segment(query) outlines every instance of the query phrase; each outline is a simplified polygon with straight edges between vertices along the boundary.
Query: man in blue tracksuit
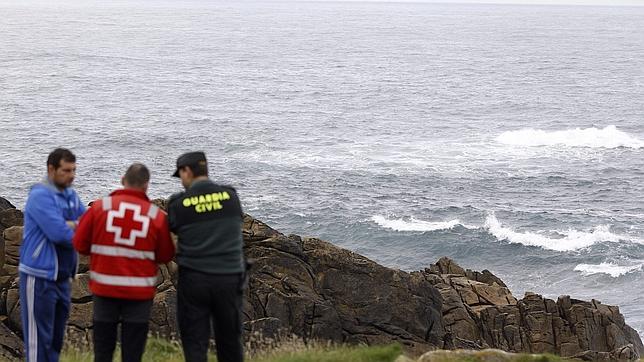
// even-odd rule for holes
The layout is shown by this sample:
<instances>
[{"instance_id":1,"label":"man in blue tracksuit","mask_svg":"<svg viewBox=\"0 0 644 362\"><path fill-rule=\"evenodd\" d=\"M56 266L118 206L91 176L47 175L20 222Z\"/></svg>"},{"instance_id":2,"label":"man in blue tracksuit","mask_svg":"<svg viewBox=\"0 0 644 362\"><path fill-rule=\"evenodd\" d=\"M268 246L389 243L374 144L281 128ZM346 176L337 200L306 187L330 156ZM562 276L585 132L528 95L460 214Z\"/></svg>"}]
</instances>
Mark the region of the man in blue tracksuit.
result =
<instances>
[{"instance_id":1,"label":"man in blue tracksuit","mask_svg":"<svg viewBox=\"0 0 644 362\"><path fill-rule=\"evenodd\" d=\"M32 187L25 206L23 239L20 251L19 278L21 312L26 358L28 362L57 361L62 348L65 325L69 315L71 294L71 278L75 275L77 266L77 255L72 246L72 239L76 223L85 210L76 193L71 187L76 172L75 155L67 149L58 148L49 155L47 162L47 178Z\"/></svg>"}]
</instances>

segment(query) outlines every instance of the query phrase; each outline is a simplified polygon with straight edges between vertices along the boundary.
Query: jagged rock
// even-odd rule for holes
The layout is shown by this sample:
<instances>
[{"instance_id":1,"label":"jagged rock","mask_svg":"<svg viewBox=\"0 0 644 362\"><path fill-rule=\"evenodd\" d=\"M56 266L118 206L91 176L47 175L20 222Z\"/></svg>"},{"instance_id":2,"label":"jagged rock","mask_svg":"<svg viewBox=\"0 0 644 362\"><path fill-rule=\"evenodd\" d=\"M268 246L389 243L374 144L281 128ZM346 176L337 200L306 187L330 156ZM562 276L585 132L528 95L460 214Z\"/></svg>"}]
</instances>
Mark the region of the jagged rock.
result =
<instances>
[{"instance_id":1,"label":"jagged rock","mask_svg":"<svg viewBox=\"0 0 644 362\"><path fill-rule=\"evenodd\" d=\"M457 264L450 259L446 257L441 257L436 263L431 265L428 271L435 274L452 274L456 275L465 276L465 270Z\"/></svg>"},{"instance_id":2,"label":"jagged rock","mask_svg":"<svg viewBox=\"0 0 644 362\"><path fill-rule=\"evenodd\" d=\"M331 304L341 321L343 340L348 342L373 344L397 341L411 349L426 348L430 346L442 346L442 341L445 333L441 319L441 296L422 276L384 267L362 256L318 239L308 238L303 240L303 248L313 272L321 296Z\"/></svg>"},{"instance_id":3,"label":"jagged rock","mask_svg":"<svg viewBox=\"0 0 644 362\"><path fill-rule=\"evenodd\" d=\"M12 330L16 332L20 335L22 335L22 328L20 311L19 300L19 293L17 287L17 280L7 292L6 309L8 318L5 322L8 326Z\"/></svg>"},{"instance_id":4,"label":"jagged rock","mask_svg":"<svg viewBox=\"0 0 644 362\"><path fill-rule=\"evenodd\" d=\"M21 211L16 209L7 209L0 211L0 251L3 251L0 255L0 269L4 266L5 260L5 246L4 231L8 228L15 226L23 226L23 215Z\"/></svg>"},{"instance_id":5,"label":"jagged rock","mask_svg":"<svg viewBox=\"0 0 644 362\"><path fill-rule=\"evenodd\" d=\"M446 344L453 348L481 348L487 346L513 352L534 353L552 353L564 356L589 355L593 358L616 358L620 355L624 358L636 357L644 352L639 336L633 329L626 325L617 307L603 305L597 301L585 302L573 300L566 296L560 297L557 302L542 297L533 293L527 293L522 300L517 301L496 277L490 273L480 273L465 271L449 259L443 258L424 272L429 280L440 292L443 298L443 317L448 334Z\"/></svg>"},{"instance_id":6,"label":"jagged rock","mask_svg":"<svg viewBox=\"0 0 644 362\"><path fill-rule=\"evenodd\" d=\"M5 263L17 267L19 263L19 251L22 239L23 226L13 226L4 230L3 237L5 241Z\"/></svg>"},{"instance_id":7,"label":"jagged rock","mask_svg":"<svg viewBox=\"0 0 644 362\"><path fill-rule=\"evenodd\" d=\"M502 287L507 287L507 285L499 278L494 275L488 270L483 270L482 272L474 271L467 269L465 275L468 279L480 282L492 286L496 285Z\"/></svg>"},{"instance_id":8,"label":"jagged rock","mask_svg":"<svg viewBox=\"0 0 644 362\"><path fill-rule=\"evenodd\" d=\"M277 237L281 235L281 234L264 223L251 217L245 213L243 221L243 235L245 243L256 241L266 240L272 237Z\"/></svg>"},{"instance_id":9,"label":"jagged rock","mask_svg":"<svg viewBox=\"0 0 644 362\"><path fill-rule=\"evenodd\" d=\"M266 318L261 318L250 321L244 323L244 327L245 333L253 338L255 335L261 340L268 338L274 339L278 339L283 331L283 327L281 322L278 318L268 317Z\"/></svg>"},{"instance_id":10,"label":"jagged rock","mask_svg":"<svg viewBox=\"0 0 644 362\"><path fill-rule=\"evenodd\" d=\"M487 341L482 336L482 332L480 328L480 312L490 306L516 305L516 300L502 282L497 282L498 278L489 272L485 273L473 272L462 268L451 259L443 257L434 265L422 272L427 280L439 291L443 299L442 315L447 333L445 340L446 346L450 348L462 348L467 349L488 347Z\"/></svg>"},{"instance_id":11,"label":"jagged rock","mask_svg":"<svg viewBox=\"0 0 644 362\"><path fill-rule=\"evenodd\" d=\"M0 212L0 231L3 231L3 229L13 226L22 226L24 223L24 216L23 212L17 209L6 209L1 211Z\"/></svg>"},{"instance_id":12,"label":"jagged rock","mask_svg":"<svg viewBox=\"0 0 644 362\"><path fill-rule=\"evenodd\" d=\"M73 326L81 330L89 331L93 325L93 319L92 321L93 311L93 303L92 301L84 303L72 303L69 317L67 325Z\"/></svg>"},{"instance_id":13,"label":"jagged rock","mask_svg":"<svg viewBox=\"0 0 644 362\"><path fill-rule=\"evenodd\" d=\"M176 304L177 298L176 291L173 287L158 293L155 296L150 318L150 330L153 334L167 338L176 338L177 336L176 330L177 326L176 313Z\"/></svg>"},{"instance_id":14,"label":"jagged rock","mask_svg":"<svg viewBox=\"0 0 644 362\"><path fill-rule=\"evenodd\" d=\"M279 338L280 334L294 334L307 341L312 339L342 343L358 343L375 344L397 342L413 353L442 348L459 348L474 349L497 348L513 352L547 352L583 358L633 360L644 353L644 348L638 334L626 324L617 307L603 305L596 301L586 302L560 297L556 302L528 292L521 301L514 298L503 282L489 271L478 272L463 268L448 258L442 258L425 270L411 273L384 267L360 255L315 238L301 238L296 235L284 235L245 214L243 231L245 256L255 262L245 291L244 312L244 327L247 337L257 335L267 338ZM16 277L22 226L13 225L4 230L6 253L5 274L0 276L0 311L6 314L4 324L20 335L20 313ZM150 331L166 338L176 338L176 290L177 264L171 263L160 267L160 278L150 318ZM67 339L70 344L87 345L91 344L92 306L87 273L89 258L80 260L80 275L74 280L72 302ZM3 332L0 328L0 355L13 353L12 347L3 347Z\"/></svg>"},{"instance_id":15,"label":"jagged rock","mask_svg":"<svg viewBox=\"0 0 644 362\"><path fill-rule=\"evenodd\" d=\"M13 209L15 209L15 206L10 202L6 199L2 197L0 197L0 210Z\"/></svg>"},{"instance_id":16,"label":"jagged rock","mask_svg":"<svg viewBox=\"0 0 644 362\"><path fill-rule=\"evenodd\" d=\"M82 274L79 274L73 279L72 284L72 289L71 298L73 303L84 303L88 302L92 300L92 294L89 288L89 276L86 272Z\"/></svg>"},{"instance_id":17,"label":"jagged rock","mask_svg":"<svg viewBox=\"0 0 644 362\"><path fill-rule=\"evenodd\" d=\"M18 361L22 358L23 344L22 339L7 327L4 323L0 323L0 360L7 361Z\"/></svg>"}]
</instances>

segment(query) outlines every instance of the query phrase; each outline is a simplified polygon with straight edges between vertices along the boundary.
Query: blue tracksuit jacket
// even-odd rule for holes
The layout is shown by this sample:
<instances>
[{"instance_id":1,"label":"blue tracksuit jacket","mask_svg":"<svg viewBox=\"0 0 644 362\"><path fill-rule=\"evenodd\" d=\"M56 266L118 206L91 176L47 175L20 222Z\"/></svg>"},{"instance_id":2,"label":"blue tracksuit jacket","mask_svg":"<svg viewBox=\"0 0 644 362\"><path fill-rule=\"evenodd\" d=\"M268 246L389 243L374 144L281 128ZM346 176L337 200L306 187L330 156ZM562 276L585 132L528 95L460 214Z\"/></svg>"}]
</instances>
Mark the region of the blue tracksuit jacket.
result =
<instances>
[{"instance_id":1,"label":"blue tracksuit jacket","mask_svg":"<svg viewBox=\"0 0 644 362\"><path fill-rule=\"evenodd\" d=\"M61 191L47 181L32 186L24 211L24 224L23 239L20 251L20 260L19 271L29 275L54 281L66 277L72 277L75 273L77 262L77 256L72 245L73 231L66 225L65 221L77 221L84 212L85 208L80 201L78 196L73 189L67 188Z\"/></svg>"},{"instance_id":2,"label":"blue tracksuit jacket","mask_svg":"<svg viewBox=\"0 0 644 362\"><path fill-rule=\"evenodd\" d=\"M23 239L20 251L20 300L26 360L30 362L43 362L58 361L63 342L64 331L70 308L71 286L69 280L76 272L78 257L72 246L73 231L67 226L66 221L77 221L85 210L75 191L70 188L59 190L47 180L32 187L25 207Z\"/></svg>"}]
</instances>

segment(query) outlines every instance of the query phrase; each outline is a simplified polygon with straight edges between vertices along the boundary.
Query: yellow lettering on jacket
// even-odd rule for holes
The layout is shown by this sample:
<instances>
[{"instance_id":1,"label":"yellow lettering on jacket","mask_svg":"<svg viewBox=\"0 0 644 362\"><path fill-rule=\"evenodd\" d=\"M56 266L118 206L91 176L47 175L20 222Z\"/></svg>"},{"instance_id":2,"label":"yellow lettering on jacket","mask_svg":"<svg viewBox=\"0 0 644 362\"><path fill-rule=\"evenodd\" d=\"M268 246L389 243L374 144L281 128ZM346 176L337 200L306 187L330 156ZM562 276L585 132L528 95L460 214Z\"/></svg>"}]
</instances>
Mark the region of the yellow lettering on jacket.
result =
<instances>
[{"instance_id":1,"label":"yellow lettering on jacket","mask_svg":"<svg viewBox=\"0 0 644 362\"><path fill-rule=\"evenodd\" d=\"M183 199L182 203L184 207L194 207L195 212L199 213L210 212L219 210L223 209L223 205L220 201L230 200L230 196L228 192L224 191L224 192L213 193L187 197Z\"/></svg>"}]
</instances>

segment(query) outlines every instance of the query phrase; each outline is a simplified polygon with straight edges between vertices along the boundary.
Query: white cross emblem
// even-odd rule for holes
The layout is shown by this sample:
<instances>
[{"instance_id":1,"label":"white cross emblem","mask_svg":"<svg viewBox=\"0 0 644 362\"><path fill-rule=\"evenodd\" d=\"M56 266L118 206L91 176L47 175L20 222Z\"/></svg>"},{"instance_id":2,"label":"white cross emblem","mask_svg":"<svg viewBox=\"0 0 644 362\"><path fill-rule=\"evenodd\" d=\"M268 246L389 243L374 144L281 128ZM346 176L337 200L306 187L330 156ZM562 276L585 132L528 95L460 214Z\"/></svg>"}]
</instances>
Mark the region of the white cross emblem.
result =
<instances>
[{"instance_id":1,"label":"white cross emblem","mask_svg":"<svg viewBox=\"0 0 644 362\"><path fill-rule=\"evenodd\" d=\"M149 217L141 214L141 209L140 205L125 202L121 202L118 211L114 210L110 210L108 213L106 225L106 230L115 234L114 243L132 246L134 246L137 237L143 237L147 236L150 221ZM132 217L129 221L126 217L126 214L129 209L132 213ZM132 227L125 227L127 223L132 223L136 225ZM129 230L129 236L127 233ZM128 238L125 238L126 234Z\"/></svg>"}]
</instances>

